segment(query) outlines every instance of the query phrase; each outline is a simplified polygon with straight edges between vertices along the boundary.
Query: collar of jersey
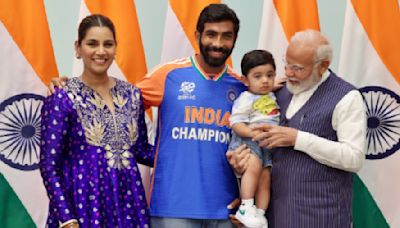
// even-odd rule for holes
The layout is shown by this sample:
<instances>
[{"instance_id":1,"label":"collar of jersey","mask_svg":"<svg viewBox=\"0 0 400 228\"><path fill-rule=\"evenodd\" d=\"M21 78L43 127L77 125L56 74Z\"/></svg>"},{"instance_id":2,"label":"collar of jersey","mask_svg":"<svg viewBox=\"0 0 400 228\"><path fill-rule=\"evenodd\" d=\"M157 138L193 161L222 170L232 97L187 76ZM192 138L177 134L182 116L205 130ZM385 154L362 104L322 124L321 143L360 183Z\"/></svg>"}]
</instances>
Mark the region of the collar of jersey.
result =
<instances>
[{"instance_id":1,"label":"collar of jersey","mask_svg":"<svg viewBox=\"0 0 400 228\"><path fill-rule=\"evenodd\" d=\"M220 79L225 72L227 72L228 68L228 65L226 64L224 69L219 73L215 75L215 76L211 78L208 73L207 75L204 71L196 61L195 55L190 57L191 62L196 70L197 70L200 75L207 80L211 80L216 81Z\"/></svg>"}]
</instances>

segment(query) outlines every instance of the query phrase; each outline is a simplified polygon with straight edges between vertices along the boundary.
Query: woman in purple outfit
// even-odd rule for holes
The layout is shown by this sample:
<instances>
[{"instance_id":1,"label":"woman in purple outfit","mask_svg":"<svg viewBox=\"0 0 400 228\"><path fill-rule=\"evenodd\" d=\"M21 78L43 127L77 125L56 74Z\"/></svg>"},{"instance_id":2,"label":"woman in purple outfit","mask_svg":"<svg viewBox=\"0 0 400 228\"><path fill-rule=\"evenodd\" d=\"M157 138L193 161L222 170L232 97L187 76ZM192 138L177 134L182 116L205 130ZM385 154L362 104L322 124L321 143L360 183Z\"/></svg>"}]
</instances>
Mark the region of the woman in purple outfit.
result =
<instances>
[{"instance_id":1,"label":"woman in purple outfit","mask_svg":"<svg viewBox=\"0 0 400 228\"><path fill-rule=\"evenodd\" d=\"M46 99L42 111L42 133L40 169L50 201L48 227L149 227L149 217L145 194L138 167L137 162L152 166L153 162L152 146L148 144L143 105L141 93L137 88L125 82L109 76L107 71L113 61L117 47L114 25L107 17L100 15L92 15L83 19L79 26L78 39L75 43L76 57L83 59L84 69L79 77L69 79L64 87Z\"/></svg>"}]
</instances>

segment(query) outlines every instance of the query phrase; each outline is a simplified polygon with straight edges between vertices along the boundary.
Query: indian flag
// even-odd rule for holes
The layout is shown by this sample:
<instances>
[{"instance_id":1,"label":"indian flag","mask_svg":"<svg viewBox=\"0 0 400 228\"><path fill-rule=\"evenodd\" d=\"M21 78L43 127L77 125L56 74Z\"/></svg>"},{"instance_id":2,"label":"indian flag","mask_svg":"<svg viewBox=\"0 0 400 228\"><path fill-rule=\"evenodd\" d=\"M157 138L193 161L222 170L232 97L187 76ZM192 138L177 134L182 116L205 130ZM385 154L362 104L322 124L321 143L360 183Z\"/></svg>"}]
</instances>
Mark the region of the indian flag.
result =
<instances>
[{"instance_id":1,"label":"indian flag","mask_svg":"<svg viewBox=\"0 0 400 228\"><path fill-rule=\"evenodd\" d=\"M136 12L134 0L120 0L116 1L106 0L85 0L81 2L80 15L80 20L91 14L101 14L110 18L113 22L116 30L117 46L116 58L109 70L109 74L114 77L127 81L134 84L141 80L145 76L147 69L143 45L142 44L141 34ZM148 192L150 183L150 168L139 164L143 185L148 196ZM73 65L73 70L74 76L79 76L83 71L83 63L79 60L75 59ZM151 128L150 119L146 119L147 123ZM149 135L150 141L153 136ZM149 129L149 133L151 133L152 129Z\"/></svg>"},{"instance_id":2,"label":"indian flag","mask_svg":"<svg viewBox=\"0 0 400 228\"><path fill-rule=\"evenodd\" d=\"M300 1L296 0L264 0L259 39L258 48L267 50L273 54L276 63L278 76L284 76L284 67L282 59L284 57L290 39L294 34L295 32L307 29L319 30L319 21L317 4L317 0L304 0Z\"/></svg>"},{"instance_id":3,"label":"indian flag","mask_svg":"<svg viewBox=\"0 0 400 228\"><path fill-rule=\"evenodd\" d=\"M21 1L0 0L0 42L2 46L2 59L0 63L0 180L0 227L22 227L45 227L48 210L48 199L38 167L39 159L40 124L40 113L44 98L50 78L58 75L43 1L39 0Z\"/></svg>"},{"instance_id":4,"label":"indian flag","mask_svg":"<svg viewBox=\"0 0 400 228\"><path fill-rule=\"evenodd\" d=\"M397 0L378 1L374 0L350 0L347 5L339 68L339 74L352 83L358 86L363 94L365 103L367 107L368 123L366 160L355 181L353 207L354 227L370 228L381 227L400 227L400 182L395 178L400 172L400 51L400 18L399 5Z\"/></svg>"},{"instance_id":5,"label":"indian flag","mask_svg":"<svg viewBox=\"0 0 400 228\"><path fill-rule=\"evenodd\" d=\"M192 55L199 52L199 49L196 41L195 34L198 17L203 9L210 4L215 3L221 3L220 0L186 1L188 0L169 0L167 10L163 40L163 45L161 57L161 63L168 62L180 58Z\"/></svg>"}]
</instances>

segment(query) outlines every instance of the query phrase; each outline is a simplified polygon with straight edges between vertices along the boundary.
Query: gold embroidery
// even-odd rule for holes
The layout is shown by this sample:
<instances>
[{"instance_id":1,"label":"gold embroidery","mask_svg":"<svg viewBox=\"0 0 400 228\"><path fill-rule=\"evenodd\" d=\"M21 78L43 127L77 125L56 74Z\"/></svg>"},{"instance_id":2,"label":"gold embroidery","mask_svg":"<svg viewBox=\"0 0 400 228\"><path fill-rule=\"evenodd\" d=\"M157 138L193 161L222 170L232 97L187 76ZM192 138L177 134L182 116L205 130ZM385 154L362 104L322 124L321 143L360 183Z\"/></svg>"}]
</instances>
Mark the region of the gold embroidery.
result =
<instances>
[{"instance_id":1,"label":"gold embroidery","mask_svg":"<svg viewBox=\"0 0 400 228\"><path fill-rule=\"evenodd\" d=\"M97 109L99 109L103 110L105 106L105 103L104 103L99 95L96 94L98 93L94 93L94 98L91 98L93 97L86 99L90 102L94 105L95 105Z\"/></svg>"},{"instance_id":2,"label":"gold embroidery","mask_svg":"<svg viewBox=\"0 0 400 228\"><path fill-rule=\"evenodd\" d=\"M133 92L131 96L132 102L134 105L135 103L140 97L140 93L136 92L138 93Z\"/></svg>"},{"instance_id":3,"label":"gold embroidery","mask_svg":"<svg viewBox=\"0 0 400 228\"><path fill-rule=\"evenodd\" d=\"M125 144L122 151L120 152L114 149L108 144L104 147L106 151L105 157L108 159L107 163L109 167L114 168L121 169L130 167L130 163L129 159L133 157L133 155L129 150L129 145Z\"/></svg>"},{"instance_id":4,"label":"gold embroidery","mask_svg":"<svg viewBox=\"0 0 400 228\"><path fill-rule=\"evenodd\" d=\"M121 157L122 165L126 168L128 168L130 166L130 162L129 159L133 157L133 154L132 153L128 151L130 147L128 146L130 145L125 144L123 147L124 150L121 155L122 155Z\"/></svg>"},{"instance_id":5,"label":"gold embroidery","mask_svg":"<svg viewBox=\"0 0 400 228\"><path fill-rule=\"evenodd\" d=\"M105 133L105 127L94 118L93 120L93 124L89 123L88 123L86 128L85 126L85 135L89 143L96 146L100 146L103 144L101 143L104 137Z\"/></svg>"},{"instance_id":6,"label":"gold embroidery","mask_svg":"<svg viewBox=\"0 0 400 228\"><path fill-rule=\"evenodd\" d=\"M135 120L133 119L130 120L132 121L128 124L127 128L128 127L129 134L130 140L133 142L131 143L135 143L137 139L138 135L137 128L137 124Z\"/></svg>"},{"instance_id":7,"label":"gold embroidery","mask_svg":"<svg viewBox=\"0 0 400 228\"><path fill-rule=\"evenodd\" d=\"M140 92L129 85L118 81L115 90L111 91L117 115L113 116L107 109L105 103L99 95L91 89L83 85L79 79L71 79L68 84L69 88L68 96L74 104L74 107L77 111L79 117L77 121L82 124L86 140L88 144L95 146L103 147L105 151L104 157L106 160L108 167L119 169L130 168L133 153L129 151L137 140L139 132L138 133L137 119L139 115L140 106ZM132 99L132 103L128 100Z\"/></svg>"},{"instance_id":8,"label":"gold embroidery","mask_svg":"<svg viewBox=\"0 0 400 228\"><path fill-rule=\"evenodd\" d=\"M128 99L123 98L119 93L116 97L113 97L113 102L120 108L121 108L126 104Z\"/></svg>"},{"instance_id":9,"label":"gold embroidery","mask_svg":"<svg viewBox=\"0 0 400 228\"><path fill-rule=\"evenodd\" d=\"M115 168L115 160L111 159L110 158L107 162L108 166L112 168Z\"/></svg>"}]
</instances>

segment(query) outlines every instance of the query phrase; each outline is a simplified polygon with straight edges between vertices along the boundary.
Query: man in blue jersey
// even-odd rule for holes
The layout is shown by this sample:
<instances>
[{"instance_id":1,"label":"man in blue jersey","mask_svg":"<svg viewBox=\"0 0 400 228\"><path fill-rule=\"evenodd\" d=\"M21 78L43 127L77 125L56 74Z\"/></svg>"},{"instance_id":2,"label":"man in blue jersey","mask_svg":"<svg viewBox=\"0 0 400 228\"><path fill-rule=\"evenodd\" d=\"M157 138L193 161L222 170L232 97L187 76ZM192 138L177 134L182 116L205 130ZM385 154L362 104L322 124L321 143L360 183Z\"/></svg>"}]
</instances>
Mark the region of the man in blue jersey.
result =
<instances>
[{"instance_id":1,"label":"man in blue jersey","mask_svg":"<svg viewBox=\"0 0 400 228\"><path fill-rule=\"evenodd\" d=\"M239 20L234 11L224 4L211 4L203 9L199 17L195 33L200 52L192 56L176 60L159 67L150 73L137 86L142 90L145 106L158 106L158 125L156 141L156 158L152 183L150 200L151 226L156 227L233 227L228 217L230 212L227 205L238 197L238 188L235 176L225 156L230 138L229 116L234 100L245 88L240 80L240 76L234 73L226 63L234 47L239 29Z\"/></svg>"}]
</instances>

